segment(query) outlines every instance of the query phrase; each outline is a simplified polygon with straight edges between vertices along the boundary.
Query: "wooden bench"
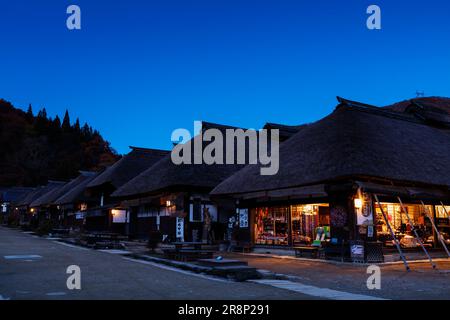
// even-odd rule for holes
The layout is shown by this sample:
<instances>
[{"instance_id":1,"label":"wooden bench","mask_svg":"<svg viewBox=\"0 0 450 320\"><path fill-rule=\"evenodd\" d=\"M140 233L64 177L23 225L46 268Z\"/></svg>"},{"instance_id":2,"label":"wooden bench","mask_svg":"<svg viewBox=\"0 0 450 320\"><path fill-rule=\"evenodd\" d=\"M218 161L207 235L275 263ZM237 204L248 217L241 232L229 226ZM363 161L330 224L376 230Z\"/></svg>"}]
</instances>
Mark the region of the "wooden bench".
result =
<instances>
[{"instance_id":1,"label":"wooden bench","mask_svg":"<svg viewBox=\"0 0 450 320\"><path fill-rule=\"evenodd\" d=\"M295 246L297 247L293 247L295 254L296 257L305 257L305 253L307 256L308 257L316 259L318 255L319 247L309 246Z\"/></svg>"}]
</instances>

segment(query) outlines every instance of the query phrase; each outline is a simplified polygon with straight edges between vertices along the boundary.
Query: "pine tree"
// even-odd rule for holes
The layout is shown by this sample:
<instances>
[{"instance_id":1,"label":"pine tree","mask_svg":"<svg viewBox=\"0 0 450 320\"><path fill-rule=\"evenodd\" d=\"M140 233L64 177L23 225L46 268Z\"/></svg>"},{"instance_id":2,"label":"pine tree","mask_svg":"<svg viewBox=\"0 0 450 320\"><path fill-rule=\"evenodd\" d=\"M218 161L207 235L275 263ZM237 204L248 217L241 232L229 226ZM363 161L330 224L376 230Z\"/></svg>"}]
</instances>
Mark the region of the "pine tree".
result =
<instances>
[{"instance_id":1,"label":"pine tree","mask_svg":"<svg viewBox=\"0 0 450 320\"><path fill-rule=\"evenodd\" d=\"M58 115L57 114L53 122L54 123L54 127L57 128L61 128L61 123L60 119Z\"/></svg>"},{"instance_id":2,"label":"pine tree","mask_svg":"<svg viewBox=\"0 0 450 320\"><path fill-rule=\"evenodd\" d=\"M2 166L8 168L7 172L0 171L0 186L27 185L34 186L48 183L48 179L68 180L77 176L79 170L94 170L101 169L117 160L118 156L111 148L108 142L103 139L98 131L86 124L82 127L81 132L76 132L75 128L80 125L78 120L68 131L63 133L61 127L62 120L59 116L49 117L45 108L39 109L34 108L36 113L31 119L27 120L29 116L33 114L33 110L31 106L23 111L15 109L10 103L0 99L0 150L9 155L2 158ZM66 115L66 123L70 123L70 118Z\"/></svg>"},{"instance_id":3,"label":"pine tree","mask_svg":"<svg viewBox=\"0 0 450 320\"><path fill-rule=\"evenodd\" d=\"M80 127L80 123L79 118L77 118L75 123L74 126L75 131L78 133L81 131Z\"/></svg>"},{"instance_id":4,"label":"pine tree","mask_svg":"<svg viewBox=\"0 0 450 320\"><path fill-rule=\"evenodd\" d=\"M71 127L70 123L70 119L68 110L66 109L62 124L62 129L65 131L69 131Z\"/></svg>"},{"instance_id":5,"label":"pine tree","mask_svg":"<svg viewBox=\"0 0 450 320\"><path fill-rule=\"evenodd\" d=\"M45 107L39 111L37 117L42 119L43 120L47 120L47 113Z\"/></svg>"},{"instance_id":6,"label":"pine tree","mask_svg":"<svg viewBox=\"0 0 450 320\"><path fill-rule=\"evenodd\" d=\"M38 114L36 118L35 117L34 125L34 129L40 134L46 133L48 128L49 122L47 117L47 113L45 107L38 112Z\"/></svg>"},{"instance_id":7,"label":"pine tree","mask_svg":"<svg viewBox=\"0 0 450 320\"><path fill-rule=\"evenodd\" d=\"M32 106L30 103L28 107L27 113L26 113L28 118L31 119L33 119L33 115Z\"/></svg>"},{"instance_id":8,"label":"pine tree","mask_svg":"<svg viewBox=\"0 0 450 320\"><path fill-rule=\"evenodd\" d=\"M88 123L85 123L82 128L81 132L83 139L88 140L91 138L91 133L90 135L89 127Z\"/></svg>"}]
</instances>

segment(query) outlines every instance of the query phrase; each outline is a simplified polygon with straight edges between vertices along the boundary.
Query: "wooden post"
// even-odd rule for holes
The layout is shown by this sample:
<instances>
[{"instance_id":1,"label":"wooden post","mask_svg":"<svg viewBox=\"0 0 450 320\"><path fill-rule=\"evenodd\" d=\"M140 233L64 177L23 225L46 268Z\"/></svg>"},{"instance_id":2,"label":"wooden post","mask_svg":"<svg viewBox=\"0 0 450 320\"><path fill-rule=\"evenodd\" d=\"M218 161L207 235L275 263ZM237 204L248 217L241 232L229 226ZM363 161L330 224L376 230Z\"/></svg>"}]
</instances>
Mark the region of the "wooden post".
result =
<instances>
[{"instance_id":1,"label":"wooden post","mask_svg":"<svg viewBox=\"0 0 450 320\"><path fill-rule=\"evenodd\" d=\"M431 264L433 269L437 268L436 267L436 266L428 252L418 234L416 229L415 228L414 223L411 219L409 214L402 201L400 197L398 195L397 198L401 207L401 209L405 214L407 218L407 221L410 226L412 231L414 234L416 239L419 243L423 250L429 260L430 264Z\"/></svg>"},{"instance_id":2,"label":"wooden post","mask_svg":"<svg viewBox=\"0 0 450 320\"><path fill-rule=\"evenodd\" d=\"M291 210L291 205L288 205L287 208L287 215L288 233L288 246L292 247L293 246L292 235L292 227Z\"/></svg>"},{"instance_id":3,"label":"wooden post","mask_svg":"<svg viewBox=\"0 0 450 320\"><path fill-rule=\"evenodd\" d=\"M424 209L426 214L431 221L433 227L440 241L448 256L449 257L450 257L450 253L441 234L439 232L437 228L433 217L430 217L429 213L428 215L428 211L423 201L421 199L421 203Z\"/></svg>"},{"instance_id":4,"label":"wooden post","mask_svg":"<svg viewBox=\"0 0 450 320\"><path fill-rule=\"evenodd\" d=\"M395 235L395 234L389 222L388 216L386 214L383 209L380 201L379 200L377 195L375 193L374 196L377 202L384 219L387 225L394 242L407 271L410 271L410 268L407 262L402 250L399 242Z\"/></svg>"},{"instance_id":5,"label":"wooden post","mask_svg":"<svg viewBox=\"0 0 450 320\"><path fill-rule=\"evenodd\" d=\"M433 227L433 237L434 247L437 248L438 246L439 240L438 235ZM437 225L436 210L434 204L432 207L432 216L431 218L433 219L434 225Z\"/></svg>"}]
</instances>

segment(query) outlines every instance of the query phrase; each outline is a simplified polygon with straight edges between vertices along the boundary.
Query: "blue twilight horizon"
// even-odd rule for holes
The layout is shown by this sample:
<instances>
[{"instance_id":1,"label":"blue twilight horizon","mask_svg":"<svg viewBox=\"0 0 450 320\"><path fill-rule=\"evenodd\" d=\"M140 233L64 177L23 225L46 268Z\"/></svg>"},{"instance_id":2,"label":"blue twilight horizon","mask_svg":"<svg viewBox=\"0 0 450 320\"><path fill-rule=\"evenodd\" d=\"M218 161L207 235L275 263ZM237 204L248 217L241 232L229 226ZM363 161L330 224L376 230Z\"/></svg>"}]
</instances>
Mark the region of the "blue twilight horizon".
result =
<instances>
[{"instance_id":1,"label":"blue twilight horizon","mask_svg":"<svg viewBox=\"0 0 450 320\"><path fill-rule=\"evenodd\" d=\"M25 110L31 102L35 113L44 106L50 116L63 115L68 108L73 122L76 117L98 129L119 153L127 153L129 145L167 149L171 148L170 135L175 128L185 128L192 131L195 119L249 128L259 128L266 122L298 124L314 121L330 113L336 105L336 96L381 106L414 97L417 90L424 91L427 96L450 96L450 25L448 18L450 2L442 0L386 0L298 1L204 0L112 1L74 0L0 1L1 70L0 97ZM66 25L66 8L73 3L81 8L81 30L67 30ZM367 30L367 7L373 3L381 8L382 30Z\"/></svg>"}]
</instances>

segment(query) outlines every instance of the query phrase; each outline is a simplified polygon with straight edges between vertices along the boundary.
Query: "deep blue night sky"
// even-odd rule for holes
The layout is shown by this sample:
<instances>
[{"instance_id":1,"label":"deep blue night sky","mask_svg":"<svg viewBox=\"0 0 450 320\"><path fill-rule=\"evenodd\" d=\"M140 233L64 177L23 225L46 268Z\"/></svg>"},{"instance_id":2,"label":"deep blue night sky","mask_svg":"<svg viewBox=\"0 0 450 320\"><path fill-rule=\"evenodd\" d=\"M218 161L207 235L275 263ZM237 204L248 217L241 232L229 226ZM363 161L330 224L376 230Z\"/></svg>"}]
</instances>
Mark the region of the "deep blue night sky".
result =
<instances>
[{"instance_id":1,"label":"deep blue night sky","mask_svg":"<svg viewBox=\"0 0 450 320\"><path fill-rule=\"evenodd\" d=\"M60 115L68 108L74 121L77 115L82 122L87 121L102 133L121 154L127 152L129 145L169 149L171 130L181 127L192 129L194 119L259 129L265 122L296 124L317 120L332 111L336 104L336 95L377 105L385 105L415 96L416 89L423 90L427 95L450 96L450 2L445 0L374 0L308 1L216 0L194 1L189 0L127 1L62 0L10 1L0 0L0 71L0 96L25 110L30 102L36 111L44 105L51 116ZM71 4L80 5L82 12L82 31L69 31L66 27L66 7ZM366 8L372 3L382 8L382 31L371 31L366 28Z\"/></svg>"}]
</instances>

